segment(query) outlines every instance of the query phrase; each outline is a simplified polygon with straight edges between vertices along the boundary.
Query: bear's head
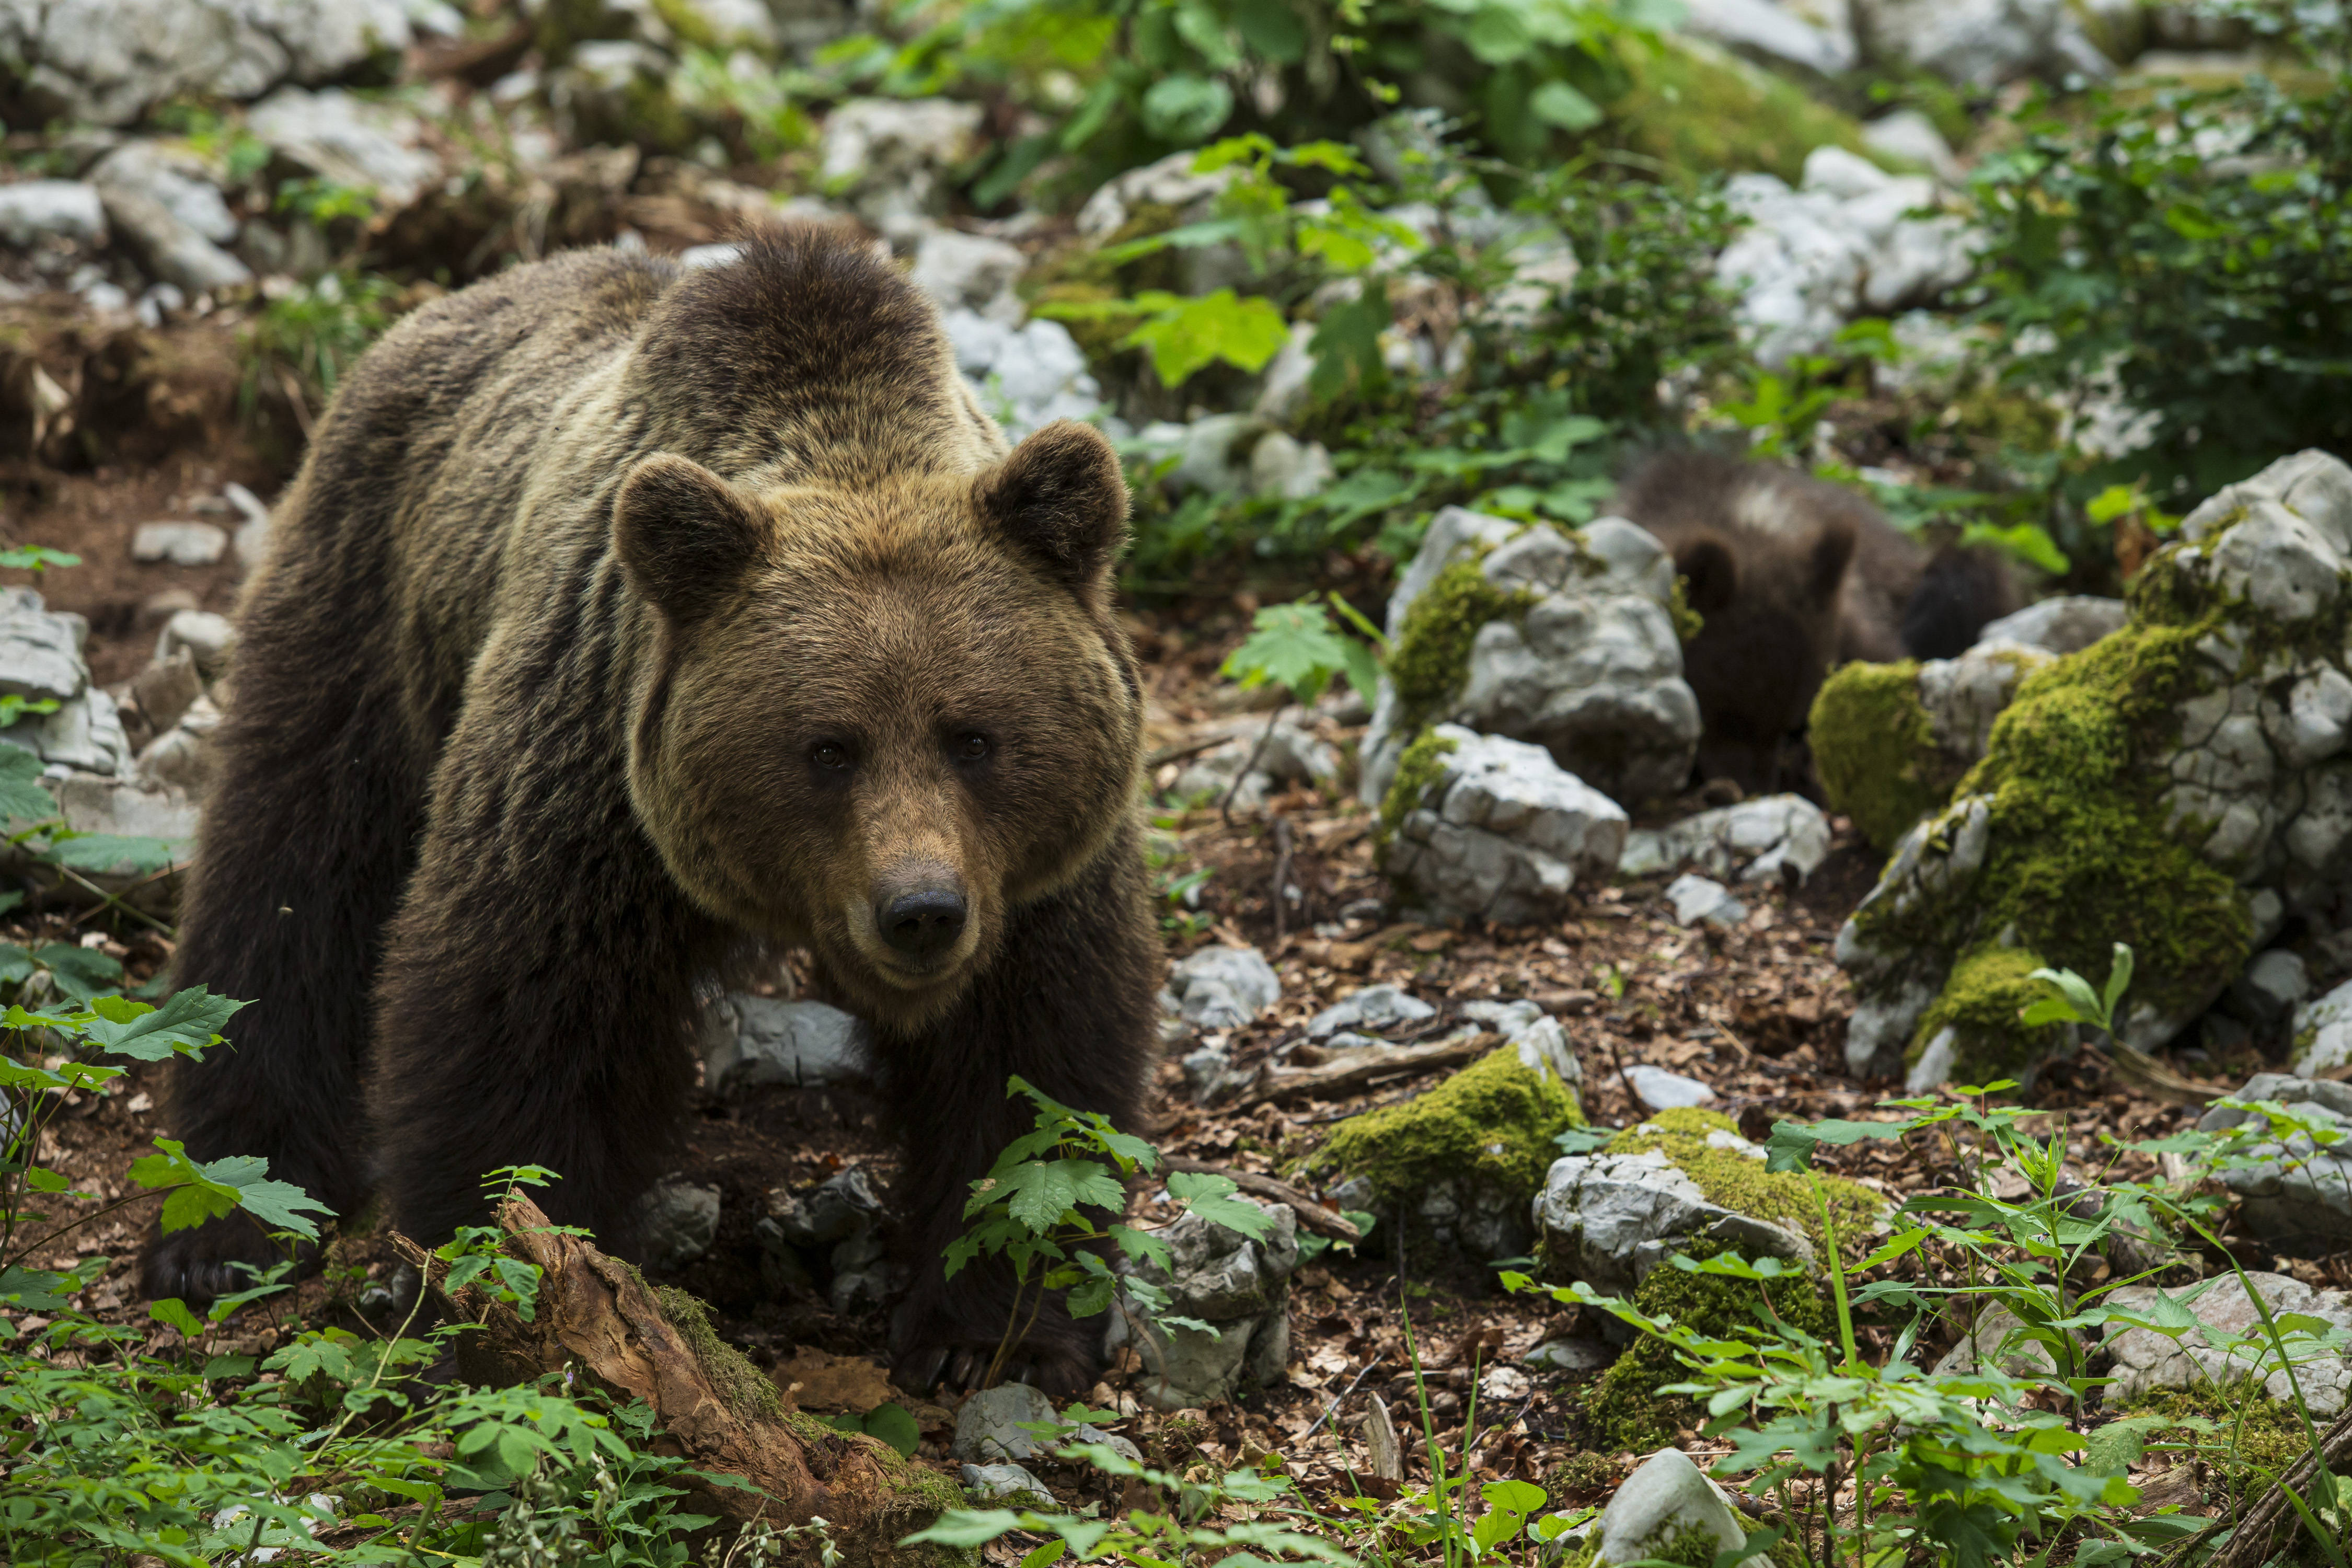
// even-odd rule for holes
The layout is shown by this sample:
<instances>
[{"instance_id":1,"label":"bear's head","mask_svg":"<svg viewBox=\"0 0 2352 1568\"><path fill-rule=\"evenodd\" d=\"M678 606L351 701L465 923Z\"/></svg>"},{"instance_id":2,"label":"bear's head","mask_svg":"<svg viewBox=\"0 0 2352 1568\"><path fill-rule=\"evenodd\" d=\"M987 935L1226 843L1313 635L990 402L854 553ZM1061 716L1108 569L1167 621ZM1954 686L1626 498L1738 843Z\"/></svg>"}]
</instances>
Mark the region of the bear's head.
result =
<instances>
[{"instance_id":1,"label":"bear's head","mask_svg":"<svg viewBox=\"0 0 2352 1568\"><path fill-rule=\"evenodd\" d=\"M750 495L687 458L659 454L637 464L614 499L614 545L629 584L653 609L656 649L632 720L630 783L638 816L682 886L709 911L770 940L813 947L831 978L878 1020L912 1027L950 1003L1003 939L1010 911L1060 889L1101 852L1133 808L1139 772L1142 701L1133 655L1111 615L1111 577L1126 536L1128 494L1115 453L1088 426L1051 424L980 474L899 473L862 488L786 487Z\"/></svg>"},{"instance_id":2,"label":"bear's head","mask_svg":"<svg viewBox=\"0 0 2352 1568\"><path fill-rule=\"evenodd\" d=\"M1732 778L1750 789L1777 788L1778 752L1781 741L1801 731L1834 651L1843 581L1855 544L1854 530L1842 519L1826 520L1808 540L1777 539L1750 531L1695 532L1679 540L1674 552L1676 574L1685 579L1687 603L1701 616L1701 630L1683 649L1685 674L1698 701L1704 727L1699 760L1706 776Z\"/></svg>"}]
</instances>

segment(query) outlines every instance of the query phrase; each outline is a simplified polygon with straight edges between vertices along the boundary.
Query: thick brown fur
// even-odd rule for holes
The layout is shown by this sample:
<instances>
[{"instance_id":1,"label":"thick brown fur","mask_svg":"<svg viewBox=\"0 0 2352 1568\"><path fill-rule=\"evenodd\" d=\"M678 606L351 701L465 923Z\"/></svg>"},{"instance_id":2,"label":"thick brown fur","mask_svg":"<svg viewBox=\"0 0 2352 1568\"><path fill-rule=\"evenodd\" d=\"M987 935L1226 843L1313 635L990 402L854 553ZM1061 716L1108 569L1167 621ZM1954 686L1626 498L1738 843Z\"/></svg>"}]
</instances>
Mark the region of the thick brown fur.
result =
<instances>
[{"instance_id":1,"label":"thick brown fur","mask_svg":"<svg viewBox=\"0 0 2352 1568\"><path fill-rule=\"evenodd\" d=\"M1785 743L1801 732L1816 690L1834 663L1949 657L1967 647L1982 624L2015 607L2014 590L2000 563L1971 552L1927 552L1855 492L1795 471L1697 450L1653 455L1633 471L1612 503L1616 511L1656 535L1674 556L1703 628L1684 648L1685 673L1699 703L1704 727L1697 764L1704 776L1733 779L1752 792L1782 787Z\"/></svg>"},{"instance_id":2,"label":"thick brown fur","mask_svg":"<svg viewBox=\"0 0 2352 1568\"><path fill-rule=\"evenodd\" d=\"M543 1206L625 1250L635 1205L669 1154L688 1093L698 994L752 955L800 945L875 1029L877 1076L906 1138L902 1237L915 1281L893 1324L905 1385L983 1363L1006 1325L1007 1281L940 1268L969 1184L1029 1121L1004 1090L1015 1072L1066 1102L1132 1121L1149 1060L1158 960L1134 824L1142 714L1136 667L1109 605L1128 503L1117 460L1096 431L1057 424L1012 451L964 388L930 307L856 236L801 226L752 234L740 260L703 272L611 251L573 252L478 284L408 317L348 375L278 515L278 539L241 604L234 691L184 914L176 979L247 999L231 1050L180 1072L170 1124L198 1158L253 1152L345 1215L379 1186L404 1231L434 1241L482 1214L481 1174L522 1161L561 1172ZM151 1293L216 1295L258 1239L226 1221L150 1247ZM957 891L970 913L945 949L911 957L883 939L882 905L905 889ZM1047 1315L1018 1359L1058 1388L1085 1387L1094 1356L1073 1323Z\"/></svg>"}]
</instances>

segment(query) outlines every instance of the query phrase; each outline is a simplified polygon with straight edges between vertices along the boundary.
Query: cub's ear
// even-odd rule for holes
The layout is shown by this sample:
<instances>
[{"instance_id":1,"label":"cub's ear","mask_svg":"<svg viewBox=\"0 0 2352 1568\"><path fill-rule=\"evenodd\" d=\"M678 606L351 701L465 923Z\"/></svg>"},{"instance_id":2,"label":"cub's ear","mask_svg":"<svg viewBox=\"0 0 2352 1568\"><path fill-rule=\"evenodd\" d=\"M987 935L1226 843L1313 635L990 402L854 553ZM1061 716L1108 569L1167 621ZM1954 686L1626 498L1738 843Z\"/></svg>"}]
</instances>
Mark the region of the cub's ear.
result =
<instances>
[{"instance_id":1,"label":"cub's ear","mask_svg":"<svg viewBox=\"0 0 2352 1568\"><path fill-rule=\"evenodd\" d=\"M1856 547L1856 532L1851 523L1842 521L1826 525L1811 548L1807 564L1808 586L1815 604L1825 606L1836 602Z\"/></svg>"},{"instance_id":2,"label":"cub's ear","mask_svg":"<svg viewBox=\"0 0 2352 1568\"><path fill-rule=\"evenodd\" d=\"M717 475L687 458L658 453L641 461L625 479L614 502L614 539L616 553L632 584L674 621L690 621L708 611L761 555L767 533L756 510Z\"/></svg>"},{"instance_id":3,"label":"cub's ear","mask_svg":"<svg viewBox=\"0 0 2352 1568\"><path fill-rule=\"evenodd\" d=\"M1686 601L1690 608L1704 616L1721 610L1732 602L1738 590L1739 568L1732 550L1723 540L1712 534L1703 534L1682 544L1675 552L1675 574L1687 580Z\"/></svg>"},{"instance_id":4,"label":"cub's ear","mask_svg":"<svg viewBox=\"0 0 2352 1568\"><path fill-rule=\"evenodd\" d=\"M1067 419L1052 422L1029 437L1002 463L978 479L974 494L981 515L1072 589L1087 589L1102 582L1126 542L1129 500L1119 461L1110 443L1094 427Z\"/></svg>"}]
</instances>

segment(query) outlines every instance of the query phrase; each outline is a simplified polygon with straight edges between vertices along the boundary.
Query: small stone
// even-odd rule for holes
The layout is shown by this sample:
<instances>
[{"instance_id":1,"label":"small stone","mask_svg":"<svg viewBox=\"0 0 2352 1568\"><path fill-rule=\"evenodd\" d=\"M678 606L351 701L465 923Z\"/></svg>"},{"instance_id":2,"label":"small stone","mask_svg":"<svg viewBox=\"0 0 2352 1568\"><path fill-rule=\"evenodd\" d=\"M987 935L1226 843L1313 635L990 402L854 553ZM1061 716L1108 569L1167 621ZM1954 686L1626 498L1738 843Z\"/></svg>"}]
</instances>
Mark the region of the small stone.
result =
<instances>
[{"instance_id":1,"label":"small stone","mask_svg":"<svg viewBox=\"0 0 2352 1568\"><path fill-rule=\"evenodd\" d=\"M1034 1386L1009 1382L971 1394L959 1410L950 1456L971 1464L1003 1464L1029 1460L1045 1451L1045 1445L1023 1424L1052 1423L1057 1419L1051 1399Z\"/></svg>"},{"instance_id":2,"label":"small stone","mask_svg":"<svg viewBox=\"0 0 2352 1568\"><path fill-rule=\"evenodd\" d=\"M2332 1069L2352 1062L2352 982L2346 983L2317 1000L2299 1007L2294 1018L2290 1061L2297 1077L2315 1079Z\"/></svg>"},{"instance_id":3,"label":"small stone","mask_svg":"<svg viewBox=\"0 0 2352 1568\"><path fill-rule=\"evenodd\" d=\"M2123 600L2086 595L2061 595L2042 600L1986 624L1978 634L1978 647L2010 642L2063 656L2082 650L2124 626L2127 609Z\"/></svg>"},{"instance_id":4,"label":"small stone","mask_svg":"<svg viewBox=\"0 0 2352 1568\"><path fill-rule=\"evenodd\" d=\"M649 1267L658 1270L673 1270L706 1254L716 1237L722 1194L716 1189L671 1181L656 1185L646 1198L643 1213L646 1259Z\"/></svg>"},{"instance_id":5,"label":"small stone","mask_svg":"<svg viewBox=\"0 0 2352 1568\"><path fill-rule=\"evenodd\" d=\"M1137 1393L1143 1404L1163 1410L1201 1407L1279 1378L1287 1362L1289 1280L1299 1261L1295 1215L1289 1208L1238 1199L1269 1215L1271 1223L1263 1240L1256 1240L1189 1213L1158 1234L1170 1248L1170 1263L1139 1262L1136 1273L1169 1293L1168 1315L1199 1319L1216 1331L1214 1335L1182 1327L1162 1328L1123 1310L1110 1313L1105 1352L1117 1352L1137 1330L1145 1374Z\"/></svg>"},{"instance_id":6,"label":"small stone","mask_svg":"<svg viewBox=\"0 0 2352 1568\"><path fill-rule=\"evenodd\" d=\"M79 181L29 180L0 187L0 241L16 249L27 249L46 240L70 246L94 247L104 245L107 236L104 210L96 187Z\"/></svg>"},{"instance_id":7,"label":"small stone","mask_svg":"<svg viewBox=\"0 0 2352 1568\"><path fill-rule=\"evenodd\" d=\"M1391 984L1361 988L1316 1015L1306 1026L1309 1037L1322 1039L1343 1028L1384 1029L1399 1025L1416 1023L1435 1016L1437 1009Z\"/></svg>"},{"instance_id":8,"label":"small stone","mask_svg":"<svg viewBox=\"0 0 2352 1568\"><path fill-rule=\"evenodd\" d=\"M1635 1065L1622 1069L1637 1098L1652 1111L1711 1105L1718 1100L1716 1092L1703 1082L1654 1066Z\"/></svg>"},{"instance_id":9,"label":"small stone","mask_svg":"<svg viewBox=\"0 0 2352 1568\"><path fill-rule=\"evenodd\" d=\"M1201 1027L1210 1029L1233 1028L1247 1024L1281 996L1281 984L1272 968L1255 948L1218 947L1205 948L1179 962L1172 969L1166 994L1173 998L1179 1015Z\"/></svg>"},{"instance_id":10,"label":"small stone","mask_svg":"<svg viewBox=\"0 0 2352 1568\"><path fill-rule=\"evenodd\" d=\"M140 525L135 531L131 549L132 560L142 563L163 563L190 567L211 565L220 560L228 548L229 536L223 528L203 522L152 522Z\"/></svg>"},{"instance_id":11,"label":"small stone","mask_svg":"<svg viewBox=\"0 0 2352 1568\"><path fill-rule=\"evenodd\" d=\"M1028 1470L1018 1465L1007 1463L983 1465L966 1463L960 1468L962 1480L972 1502L982 1504L1005 1504L1047 1510L1055 1505L1052 1494Z\"/></svg>"},{"instance_id":12,"label":"small stone","mask_svg":"<svg viewBox=\"0 0 2352 1568\"><path fill-rule=\"evenodd\" d=\"M1618 1352L1599 1338L1569 1338L1544 1342L1530 1349L1522 1359L1522 1364L1531 1371L1546 1373L1572 1373L1596 1372L1612 1364Z\"/></svg>"},{"instance_id":13,"label":"small stone","mask_svg":"<svg viewBox=\"0 0 2352 1568\"><path fill-rule=\"evenodd\" d=\"M1409 892L1411 905L1443 921L1476 918L1513 926L1555 918L1566 910L1568 896L1579 878L1601 879L1612 873L1622 850L1629 818L1620 805L1560 768L1545 747L1442 724L1433 731L1453 747L1434 758L1437 773L1405 813L1384 868Z\"/></svg>"},{"instance_id":14,"label":"small stone","mask_svg":"<svg viewBox=\"0 0 2352 1568\"><path fill-rule=\"evenodd\" d=\"M1099 1445L1108 1447L1131 1462L1141 1463L1143 1456L1137 1445L1125 1436L1107 1432L1092 1425L1081 1425L1070 1439L1073 1443Z\"/></svg>"},{"instance_id":15,"label":"small stone","mask_svg":"<svg viewBox=\"0 0 2352 1568\"><path fill-rule=\"evenodd\" d=\"M314 92L289 85L248 109L246 128L283 159L313 176L369 192L392 210L406 206L442 174L440 162L423 147L425 132L422 121L390 103L362 100L340 88L327 87Z\"/></svg>"},{"instance_id":16,"label":"small stone","mask_svg":"<svg viewBox=\"0 0 2352 1568\"><path fill-rule=\"evenodd\" d=\"M1939 180L1957 184L1966 174L1951 147L1931 118L1916 109L1902 109L1864 123L1861 132L1865 142L1876 151L1925 166Z\"/></svg>"},{"instance_id":17,"label":"small stone","mask_svg":"<svg viewBox=\"0 0 2352 1568\"><path fill-rule=\"evenodd\" d=\"M1673 907L1676 923L1687 926L1702 921L1720 931L1736 927L1748 917L1748 908L1721 884L1706 878L1686 873L1669 884L1664 894Z\"/></svg>"},{"instance_id":18,"label":"small stone","mask_svg":"<svg viewBox=\"0 0 2352 1568\"><path fill-rule=\"evenodd\" d=\"M884 1205L865 1171L854 1167L838 1173L803 1194L778 1189L770 1194L766 1215L760 1232L763 1243L806 1248L829 1248L877 1227Z\"/></svg>"},{"instance_id":19,"label":"small stone","mask_svg":"<svg viewBox=\"0 0 2352 1568\"><path fill-rule=\"evenodd\" d=\"M191 589L175 586L162 590L141 602L139 619L142 625L155 625L166 621L182 611L194 611L200 608L201 601Z\"/></svg>"},{"instance_id":20,"label":"small stone","mask_svg":"<svg viewBox=\"0 0 2352 1568\"><path fill-rule=\"evenodd\" d=\"M1738 1514L1719 1490L1679 1449L1664 1448L1643 1464L1622 1484L1596 1522L1600 1539L1596 1563L1619 1563L1660 1558L1693 1533L1702 1538L1701 1552L1737 1552L1747 1544L1747 1533Z\"/></svg>"},{"instance_id":21,"label":"small stone","mask_svg":"<svg viewBox=\"0 0 2352 1568\"><path fill-rule=\"evenodd\" d=\"M803 1087L856 1081L866 1076L870 1033L864 1021L826 1004L808 1000L789 1001L740 993L726 997L718 1006L705 1050L705 1084L716 1092L730 1092L766 1084L780 1083Z\"/></svg>"},{"instance_id":22,"label":"small stone","mask_svg":"<svg viewBox=\"0 0 2352 1568\"><path fill-rule=\"evenodd\" d=\"M193 609L173 614L159 636L153 658L167 661L185 649L207 680L216 679L226 668L234 640L234 626L226 616Z\"/></svg>"},{"instance_id":23,"label":"small stone","mask_svg":"<svg viewBox=\"0 0 2352 1568\"><path fill-rule=\"evenodd\" d=\"M1526 1399L1531 1392L1532 1383L1524 1372L1507 1366L1495 1366L1486 1371L1479 1380L1479 1392L1483 1401L1513 1402Z\"/></svg>"},{"instance_id":24,"label":"small stone","mask_svg":"<svg viewBox=\"0 0 2352 1568\"><path fill-rule=\"evenodd\" d=\"M1004 241L940 227L927 228L919 243L908 278L943 310L965 308L989 319L1017 327L1026 311L1013 288L1026 267L1028 258L1018 247Z\"/></svg>"},{"instance_id":25,"label":"small stone","mask_svg":"<svg viewBox=\"0 0 2352 1568\"><path fill-rule=\"evenodd\" d=\"M1740 881L1802 881L1828 858L1832 837L1827 818L1819 806L1799 795L1783 793L1700 813L1663 829L1640 829L1630 832L1617 868L1620 877L1639 877L1688 864L1715 878L1737 875Z\"/></svg>"},{"instance_id":26,"label":"small stone","mask_svg":"<svg viewBox=\"0 0 2352 1568\"><path fill-rule=\"evenodd\" d=\"M1748 1257L1769 1256L1812 1266L1811 1240L1786 1226L1746 1215L1707 1200L1699 1188L1660 1148L1638 1152L1564 1156L1552 1164L1531 1214L1541 1240L1548 1279L1557 1283L1580 1279L1609 1293L1628 1294L1655 1268L1698 1237L1730 1243Z\"/></svg>"},{"instance_id":27,"label":"small stone","mask_svg":"<svg viewBox=\"0 0 2352 1568\"><path fill-rule=\"evenodd\" d=\"M80 653L87 625L79 618L47 611L39 594L28 588L0 588L0 693L12 693L32 700L70 700L87 685L88 673Z\"/></svg>"}]
</instances>

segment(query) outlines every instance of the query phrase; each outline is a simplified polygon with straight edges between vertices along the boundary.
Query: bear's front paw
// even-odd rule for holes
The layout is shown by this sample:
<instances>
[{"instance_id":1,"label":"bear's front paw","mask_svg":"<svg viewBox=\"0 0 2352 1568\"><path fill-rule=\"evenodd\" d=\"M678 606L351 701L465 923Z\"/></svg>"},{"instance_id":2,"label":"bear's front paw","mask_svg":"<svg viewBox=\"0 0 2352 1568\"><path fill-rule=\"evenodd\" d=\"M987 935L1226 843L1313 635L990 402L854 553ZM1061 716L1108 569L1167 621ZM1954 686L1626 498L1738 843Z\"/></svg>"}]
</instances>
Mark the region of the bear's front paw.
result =
<instances>
[{"instance_id":1,"label":"bear's front paw","mask_svg":"<svg viewBox=\"0 0 2352 1568\"><path fill-rule=\"evenodd\" d=\"M943 1300L915 1298L903 1302L892 1319L893 1381L902 1389L916 1394L940 1384L961 1389L983 1387L1002 1341L1005 1319L1000 1311L983 1316ZM1025 1338L1007 1352L995 1382L1027 1384L1057 1399L1075 1397L1093 1387L1101 1366L1096 1338L1061 1312L1050 1310L1039 1314Z\"/></svg>"},{"instance_id":2,"label":"bear's front paw","mask_svg":"<svg viewBox=\"0 0 2352 1568\"><path fill-rule=\"evenodd\" d=\"M240 1264L263 1270L283 1260L283 1255L250 1217L235 1213L186 1230L163 1234L152 1230L142 1262L142 1291L150 1300L177 1298L195 1308L251 1287L255 1279ZM317 1267L317 1247L302 1243L298 1255L305 1274Z\"/></svg>"}]
</instances>

